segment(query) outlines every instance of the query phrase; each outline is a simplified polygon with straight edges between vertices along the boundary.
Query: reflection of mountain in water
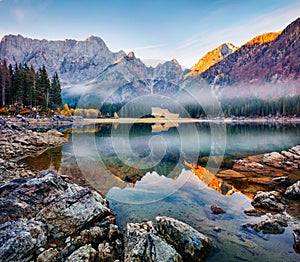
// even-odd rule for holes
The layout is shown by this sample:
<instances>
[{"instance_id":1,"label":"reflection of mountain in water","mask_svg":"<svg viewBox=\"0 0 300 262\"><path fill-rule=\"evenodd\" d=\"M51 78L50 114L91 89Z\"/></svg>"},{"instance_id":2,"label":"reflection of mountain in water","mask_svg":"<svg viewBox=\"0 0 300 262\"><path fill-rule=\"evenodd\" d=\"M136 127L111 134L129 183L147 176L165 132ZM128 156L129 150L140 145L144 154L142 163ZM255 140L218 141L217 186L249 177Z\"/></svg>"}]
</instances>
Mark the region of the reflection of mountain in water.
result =
<instances>
[{"instance_id":1,"label":"reflection of mountain in water","mask_svg":"<svg viewBox=\"0 0 300 262\"><path fill-rule=\"evenodd\" d=\"M128 186L122 189L115 187L109 190L107 197L121 202L128 203L148 203L160 200L174 193L182 187L186 182L190 180L194 180L196 176L199 180L201 187L206 188L211 188L225 196L230 196L237 192L242 193L231 185L221 179L217 177L206 169L200 166L194 166L190 164L186 163L185 164L192 169L189 171L182 169L178 177L174 178L171 178L163 176L159 176L156 172L148 173L144 176L131 187Z\"/></svg>"},{"instance_id":2,"label":"reflection of mountain in water","mask_svg":"<svg viewBox=\"0 0 300 262\"><path fill-rule=\"evenodd\" d=\"M233 186L229 184L220 178L217 177L206 169L198 165L193 165L186 162L185 161L185 165L188 166L195 175L210 188L211 188L222 194L222 195L229 196L237 192L242 193L238 190Z\"/></svg>"}]
</instances>

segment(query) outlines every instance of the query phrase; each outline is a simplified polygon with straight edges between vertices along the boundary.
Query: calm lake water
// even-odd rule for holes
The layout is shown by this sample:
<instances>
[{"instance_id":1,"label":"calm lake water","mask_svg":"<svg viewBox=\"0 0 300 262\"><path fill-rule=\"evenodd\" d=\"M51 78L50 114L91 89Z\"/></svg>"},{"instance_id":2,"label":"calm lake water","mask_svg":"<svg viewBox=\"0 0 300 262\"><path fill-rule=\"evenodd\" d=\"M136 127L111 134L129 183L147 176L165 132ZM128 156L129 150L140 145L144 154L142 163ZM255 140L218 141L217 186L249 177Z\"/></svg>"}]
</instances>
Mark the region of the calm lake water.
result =
<instances>
[{"instance_id":1,"label":"calm lake water","mask_svg":"<svg viewBox=\"0 0 300 262\"><path fill-rule=\"evenodd\" d=\"M242 189L235 185L240 192L227 196L208 186L213 178L201 179L187 168L186 163L199 163L215 174L217 170L230 168L234 159L268 152L285 150L300 143L300 125L259 125L255 124L235 125L209 124L205 123L185 124L168 123L163 125L159 124L121 124L117 125L103 124L80 127L74 127L73 132L65 130L69 137L69 143L60 147L49 150L37 157L23 160L34 168L39 169L53 168L63 175L67 175L72 177L71 181L94 188L110 201L110 206L115 212L118 225L122 228L129 222L140 222L154 219L159 215L165 215L179 219L191 225L211 238L214 244L214 251L208 261L300 261L300 256L293 249L292 227L286 228L284 233L279 235L265 235L242 228L242 224L257 222L267 217L265 216L258 218L246 216L243 211L252 208L250 198ZM228 213L221 215L213 215L209 207L214 204L220 206ZM291 218L294 222L298 224L298 218Z\"/></svg>"}]
</instances>

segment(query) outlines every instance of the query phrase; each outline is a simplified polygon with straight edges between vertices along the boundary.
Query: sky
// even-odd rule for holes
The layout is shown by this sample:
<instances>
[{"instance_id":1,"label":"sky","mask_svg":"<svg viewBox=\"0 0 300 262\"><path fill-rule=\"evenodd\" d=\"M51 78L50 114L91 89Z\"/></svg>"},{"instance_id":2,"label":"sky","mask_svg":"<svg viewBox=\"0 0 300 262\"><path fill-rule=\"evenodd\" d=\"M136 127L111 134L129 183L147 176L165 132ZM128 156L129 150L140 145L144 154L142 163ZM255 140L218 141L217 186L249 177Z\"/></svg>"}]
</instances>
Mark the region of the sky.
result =
<instances>
[{"instance_id":1,"label":"sky","mask_svg":"<svg viewBox=\"0 0 300 262\"><path fill-rule=\"evenodd\" d=\"M56 40L72 39L83 40L91 35L100 36L112 51L124 50L125 52L134 51L136 56L142 59L155 59L166 60L177 59L179 63L188 68L192 66L207 52L223 43L230 42L237 46L241 45L257 35L268 32L275 32L283 29L290 23L300 16L300 0L254 0L250 1L236 0L142 0L91 0L87 1L81 0L0 0L0 37L9 34L20 34L26 37L41 39Z\"/></svg>"}]
</instances>

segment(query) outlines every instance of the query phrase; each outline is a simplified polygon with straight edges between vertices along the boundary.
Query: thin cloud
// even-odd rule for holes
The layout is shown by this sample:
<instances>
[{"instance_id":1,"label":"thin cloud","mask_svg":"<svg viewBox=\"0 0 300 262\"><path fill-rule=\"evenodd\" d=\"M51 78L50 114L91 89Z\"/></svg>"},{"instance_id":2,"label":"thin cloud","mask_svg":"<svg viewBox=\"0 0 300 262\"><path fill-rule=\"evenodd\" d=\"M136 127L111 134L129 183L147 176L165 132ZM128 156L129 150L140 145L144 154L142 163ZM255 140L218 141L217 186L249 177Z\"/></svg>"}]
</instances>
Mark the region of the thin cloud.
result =
<instances>
[{"instance_id":1,"label":"thin cloud","mask_svg":"<svg viewBox=\"0 0 300 262\"><path fill-rule=\"evenodd\" d=\"M279 31L285 28L290 23L298 17L300 12L300 2L299 4L275 10L267 14L257 16L245 22L222 30L212 31L198 32L177 45L175 49L177 52L177 58L185 64L192 65L196 63L199 58L209 51L223 43L230 42L238 47L257 35L273 31Z\"/></svg>"},{"instance_id":2,"label":"thin cloud","mask_svg":"<svg viewBox=\"0 0 300 262\"><path fill-rule=\"evenodd\" d=\"M159 48L165 46L165 44L158 44L154 45L150 45L144 46L133 48L129 48L127 49L134 50L141 50L154 49Z\"/></svg>"}]
</instances>

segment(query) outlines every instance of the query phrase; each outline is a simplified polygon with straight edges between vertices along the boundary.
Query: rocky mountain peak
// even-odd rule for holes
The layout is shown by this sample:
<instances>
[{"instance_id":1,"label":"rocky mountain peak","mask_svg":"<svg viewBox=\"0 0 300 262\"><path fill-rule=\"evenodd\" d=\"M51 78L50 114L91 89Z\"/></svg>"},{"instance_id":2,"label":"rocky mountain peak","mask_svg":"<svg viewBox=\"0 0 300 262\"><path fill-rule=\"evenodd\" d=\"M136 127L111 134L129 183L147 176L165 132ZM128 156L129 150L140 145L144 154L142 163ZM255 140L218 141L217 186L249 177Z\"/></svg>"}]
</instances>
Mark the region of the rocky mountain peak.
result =
<instances>
[{"instance_id":1,"label":"rocky mountain peak","mask_svg":"<svg viewBox=\"0 0 300 262\"><path fill-rule=\"evenodd\" d=\"M179 64L177 60L174 58L170 61L176 64Z\"/></svg>"},{"instance_id":2,"label":"rocky mountain peak","mask_svg":"<svg viewBox=\"0 0 300 262\"><path fill-rule=\"evenodd\" d=\"M100 46L104 46L106 49L107 47L105 43L102 39L103 38L101 38L97 36L92 35L88 37L83 41L86 42L94 42L98 44Z\"/></svg>"},{"instance_id":3,"label":"rocky mountain peak","mask_svg":"<svg viewBox=\"0 0 300 262\"><path fill-rule=\"evenodd\" d=\"M208 69L200 75L201 79L206 79L214 89L222 91L227 97L235 95L242 92L236 92L234 88L243 88L243 93L248 96L253 95L263 98L279 98L281 92L291 96L299 94L299 83L300 75L299 66L300 60L299 56L300 48L300 19L297 19L283 30L281 33L269 33L256 37L245 44L236 51Z\"/></svg>"},{"instance_id":4,"label":"rocky mountain peak","mask_svg":"<svg viewBox=\"0 0 300 262\"><path fill-rule=\"evenodd\" d=\"M246 45L250 45L257 44L261 45L272 41L276 39L281 33L281 31L279 32L271 32L260 35L257 36L252 39L245 44Z\"/></svg>"},{"instance_id":5,"label":"rocky mountain peak","mask_svg":"<svg viewBox=\"0 0 300 262\"><path fill-rule=\"evenodd\" d=\"M111 52L100 37L91 36L82 41L72 40L68 39L63 41L52 41L27 38L20 35L7 35L2 38L0 46L0 60L6 60L8 64L13 64L18 63L32 65L36 70L44 64L50 76L57 72L63 85L68 85L92 80L101 72L119 58L125 55L123 51L116 53Z\"/></svg>"},{"instance_id":6,"label":"rocky mountain peak","mask_svg":"<svg viewBox=\"0 0 300 262\"><path fill-rule=\"evenodd\" d=\"M135 59L136 58L134 52L132 51L130 52L129 52L127 56L129 57L127 58Z\"/></svg>"},{"instance_id":7,"label":"rocky mountain peak","mask_svg":"<svg viewBox=\"0 0 300 262\"><path fill-rule=\"evenodd\" d=\"M222 60L229 55L236 51L238 49L233 44L229 43L224 43L222 44L216 48L210 51L201 58L199 60L191 69L189 73L185 75L185 78L189 76L198 76L209 68Z\"/></svg>"}]
</instances>

